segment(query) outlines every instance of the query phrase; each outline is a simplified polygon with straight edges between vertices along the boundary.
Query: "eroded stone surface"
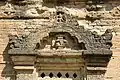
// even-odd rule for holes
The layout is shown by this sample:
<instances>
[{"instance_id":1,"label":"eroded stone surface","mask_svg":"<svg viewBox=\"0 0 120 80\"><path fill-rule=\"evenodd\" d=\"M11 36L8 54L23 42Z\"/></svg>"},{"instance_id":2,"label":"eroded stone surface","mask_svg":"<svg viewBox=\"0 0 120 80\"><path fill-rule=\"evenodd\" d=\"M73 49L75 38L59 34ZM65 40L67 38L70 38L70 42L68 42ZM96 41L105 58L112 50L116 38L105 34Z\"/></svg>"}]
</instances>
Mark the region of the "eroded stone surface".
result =
<instances>
[{"instance_id":1,"label":"eroded stone surface","mask_svg":"<svg viewBox=\"0 0 120 80\"><path fill-rule=\"evenodd\" d=\"M22 0L18 1L12 0L5 0L7 1L2 0L0 5L0 19L1 17L0 24L0 42L1 40L0 47L0 54L2 54L0 60L2 64L8 63L14 65L19 66L23 66L19 69L16 69L12 71L18 72L24 66L34 67L37 71L35 73L31 73L28 75L32 75L34 74L33 79L34 80L38 79L37 73L39 73L39 70L43 69L51 69L59 64L52 65L50 63L45 67L43 67L43 63L41 66L40 64L40 60L45 60L49 61L48 57L44 58L46 59L41 59L41 55L48 56L57 56L59 57L64 56L62 59L56 58L56 62L58 59L58 63L63 60L64 63L64 61L68 62L72 60L77 62L76 56L80 56L84 60L81 60L84 67L79 67L82 69L86 68L87 66L98 67L106 67L108 66L106 73L105 78L104 77L105 72L103 70L99 72L97 72L96 68L92 69L96 72L89 72L92 70L88 70L88 79L96 80L110 79L115 80L119 80L119 76L116 72L120 73L119 72L118 68L119 64L117 55L119 55L119 19L119 1L113 1L109 0L105 1L94 1L90 0L88 1L80 0L82 1L76 0L55 1L49 0ZM23 75L23 73L20 74L20 75L13 72L13 75L9 75L9 70L6 71L6 66L5 66L1 72L2 76L6 80L15 79L15 75L18 76L24 76L27 80L27 76ZM74 65L68 68L66 68L65 62L63 70L75 70L79 68L77 63ZM108 63L112 54L112 53L110 49L113 43L112 51L113 49L113 56L109 64L106 63ZM8 55L7 52L11 56L12 60L7 60L5 56L3 55ZM85 73L84 75L83 73L85 79L86 77L86 69L82 71ZM58 66L59 67L54 70L60 69L58 70L63 69ZM115 65L115 69L113 68L114 64L118 64L118 65ZM28 70L34 70L32 69L25 69L25 71ZM53 67L47 68L50 65ZM70 59L69 58L69 57L75 57ZM31 79L32 76L28 77ZM52 61L53 58L49 60ZM5 70L6 72L3 76ZM111 71L113 72L111 76ZM87 56L87 55L91 55L92 56ZM105 55L109 55L110 56L105 56ZM77 67L73 67L76 66L77 64ZM8 44L9 42L10 46ZM66 59L67 56L68 59ZM84 63L87 62L87 64ZM113 40L112 38L113 35ZM19 79L21 78L16 78Z\"/></svg>"}]
</instances>

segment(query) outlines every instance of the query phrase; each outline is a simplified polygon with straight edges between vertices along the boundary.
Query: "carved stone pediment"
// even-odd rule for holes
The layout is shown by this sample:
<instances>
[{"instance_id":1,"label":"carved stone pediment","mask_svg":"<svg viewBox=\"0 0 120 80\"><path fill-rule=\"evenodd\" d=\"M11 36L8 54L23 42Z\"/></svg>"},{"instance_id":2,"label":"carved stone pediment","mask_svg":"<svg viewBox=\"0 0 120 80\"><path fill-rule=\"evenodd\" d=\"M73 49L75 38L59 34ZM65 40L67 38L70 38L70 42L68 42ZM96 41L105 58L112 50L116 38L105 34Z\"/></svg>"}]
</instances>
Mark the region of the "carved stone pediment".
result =
<instances>
[{"instance_id":1,"label":"carved stone pediment","mask_svg":"<svg viewBox=\"0 0 120 80\"><path fill-rule=\"evenodd\" d=\"M65 47L75 50L80 50L82 49L86 51L87 50L97 50L95 49L108 50L109 52L111 45L112 47L112 41L111 43L112 37L112 33L110 29L107 29L105 33L102 35L98 35L96 31L92 32L84 29L84 26L79 26L76 19L69 15L70 14L65 13L65 11L60 8L58 8L55 14L55 17L53 25L48 27L46 32L43 28L43 31L45 31L41 33L41 30L36 30L35 32L31 32L30 35L20 35L22 36L12 35L10 37L10 48L15 49L21 49L21 50L25 49L29 50L33 50L33 51L39 47L39 49L44 49L44 48L49 46L50 48L51 49L56 47L59 48L60 46L64 48L67 48ZM80 45L81 43L82 47L81 49ZM98 53L93 53L96 54Z\"/></svg>"},{"instance_id":2,"label":"carved stone pediment","mask_svg":"<svg viewBox=\"0 0 120 80\"><path fill-rule=\"evenodd\" d=\"M56 76L60 78L62 75L60 74L64 71L72 73L73 77L72 75L72 78L76 78L85 80L86 79L87 67L101 66L106 67L112 55L112 51L110 49L112 45L112 41L111 43L112 37L112 31L109 29L107 29L105 33L101 35L100 35L96 32L95 31L93 32L84 29L84 26L79 26L77 20L72 16L68 14L63 10L60 8L59 8L55 11L57 12L52 15L54 16L53 19L54 19L52 25L48 26L47 26L41 30L39 28L34 30L33 32L31 31L29 35L9 35L9 48L8 53L12 59L14 66L33 66L35 67L37 72L38 72L38 77L45 77L45 75L49 76L49 74L47 73L54 72ZM77 74L81 76L78 76L74 77L74 74ZM16 70L23 70L20 68L16 68ZM33 70L33 68L30 68L30 70ZM74 73L72 72L76 71L76 73ZM62 65L62 69L61 67Z\"/></svg>"}]
</instances>

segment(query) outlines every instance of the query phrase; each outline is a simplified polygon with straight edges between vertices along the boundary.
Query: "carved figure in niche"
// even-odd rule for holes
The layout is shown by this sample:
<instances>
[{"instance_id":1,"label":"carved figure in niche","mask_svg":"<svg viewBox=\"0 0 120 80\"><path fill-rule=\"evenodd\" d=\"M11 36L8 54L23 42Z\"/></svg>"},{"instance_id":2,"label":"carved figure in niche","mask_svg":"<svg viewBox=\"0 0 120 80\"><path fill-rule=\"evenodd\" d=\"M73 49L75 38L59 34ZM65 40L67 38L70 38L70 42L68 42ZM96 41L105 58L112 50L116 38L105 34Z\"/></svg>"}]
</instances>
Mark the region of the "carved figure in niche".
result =
<instances>
[{"instance_id":1,"label":"carved figure in niche","mask_svg":"<svg viewBox=\"0 0 120 80\"><path fill-rule=\"evenodd\" d=\"M97 32L95 31L92 33L94 37L93 40L94 38L94 44L95 48L101 48L101 46L100 39L101 39Z\"/></svg>"},{"instance_id":2,"label":"carved figure in niche","mask_svg":"<svg viewBox=\"0 0 120 80\"><path fill-rule=\"evenodd\" d=\"M107 50L108 48L109 50L112 45L112 40L111 42L113 35L112 34L112 30L111 29L107 29L103 35L102 36L103 41L104 39L104 45L105 43Z\"/></svg>"},{"instance_id":3,"label":"carved figure in niche","mask_svg":"<svg viewBox=\"0 0 120 80\"><path fill-rule=\"evenodd\" d=\"M9 35L9 41L10 47L11 49L15 48L19 48L20 47L18 41L17 43L18 36L16 35Z\"/></svg>"},{"instance_id":4,"label":"carved figure in niche","mask_svg":"<svg viewBox=\"0 0 120 80\"><path fill-rule=\"evenodd\" d=\"M104 36L104 39L107 40L111 41L113 36L112 34L112 30L111 29L107 29L103 35L101 36Z\"/></svg>"},{"instance_id":5,"label":"carved figure in niche","mask_svg":"<svg viewBox=\"0 0 120 80\"><path fill-rule=\"evenodd\" d=\"M100 37L96 31L95 30L92 34L94 35L95 42L99 42L100 41Z\"/></svg>"},{"instance_id":6,"label":"carved figure in niche","mask_svg":"<svg viewBox=\"0 0 120 80\"><path fill-rule=\"evenodd\" d=\"M63 49L67 47L68 45L68 41L64 38L66 37L61 36L57 36L59 37L56 37L56 40L52 40L52 48L55 49Z\"/></svg>"}]
</instances>

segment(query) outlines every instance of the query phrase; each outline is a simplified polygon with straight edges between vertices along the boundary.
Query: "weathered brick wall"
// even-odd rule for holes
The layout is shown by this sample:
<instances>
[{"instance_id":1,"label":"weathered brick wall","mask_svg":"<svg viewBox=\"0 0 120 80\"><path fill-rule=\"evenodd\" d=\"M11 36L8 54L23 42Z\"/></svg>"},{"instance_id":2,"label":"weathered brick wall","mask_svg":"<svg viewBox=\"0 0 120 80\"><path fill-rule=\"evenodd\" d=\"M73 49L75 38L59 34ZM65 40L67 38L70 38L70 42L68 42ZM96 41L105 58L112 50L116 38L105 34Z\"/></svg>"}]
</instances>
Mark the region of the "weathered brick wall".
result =
<instances>
[{"instance_id":1,"label":"weathered brick wall","mask_svg":"<svg viewBox=\"0 0 120 80\"><path fill-rule=\"evenodd\" d=\"M108 29L108 28L113 30L113 37L112 41L113 45L111 49L112 49L113 53L113 56L112 56L107 68L107 70L105 76L105 80L120 80L120 53L119 55L120 49L120 19L119 21L120 16L116 16L114 17L110 15L110 18L109 15L105 15L103 19L97 20L93 22L88 21L84 19L86 14L88 13L85 9L84 11L85 4L83 3L75 2L77 3L72 3L67 6L70 8L67 8L70 13L76 17L77 17L79 25L84 25L85 28L90 30L92 31L96 31L100 34L104 33L105 30ZM47 19L16 19L0 19L0 71L1 77L0 75L0 80L4 80L5 78L3 71L5 69L5 65L10 63L9 62L8 55L4 52L8 43L9 40L8 35L11 34L15 34L19 35L21 34L28 33L28 35L30 31L34 30L34 28L41 27L42 30L43 26L47 25L46 26L51 24L51 21ZM115 7L119 6L120 3L116 0L112 1L109 0L109 3L107 0L105 4L106 7L107 5L106 10L110 11ZM11 67L10 65L9 68L6 72L8 72L8 77L11 73ZM83 4L83 7L80 7L79 4ZM74 8L72 8L72 6L73 4ZM47 9L51 10L51 8L49 8ZM4 60L7 59L8 59L8 61ZM106 14L109 12L104 13ZM75 6L76 5L78 6ZM80 9L81 8L83 9Z\"/></svg>"}]
</instances>

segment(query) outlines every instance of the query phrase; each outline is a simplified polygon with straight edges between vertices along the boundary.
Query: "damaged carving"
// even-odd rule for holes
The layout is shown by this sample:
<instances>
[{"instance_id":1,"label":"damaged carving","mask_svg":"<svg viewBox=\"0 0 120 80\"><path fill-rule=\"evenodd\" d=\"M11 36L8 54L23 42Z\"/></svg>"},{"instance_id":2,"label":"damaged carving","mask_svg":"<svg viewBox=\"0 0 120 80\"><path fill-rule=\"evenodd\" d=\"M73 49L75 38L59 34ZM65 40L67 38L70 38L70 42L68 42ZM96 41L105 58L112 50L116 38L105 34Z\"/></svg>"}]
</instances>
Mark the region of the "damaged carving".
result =
<instances>
[{"instance_id":1,"label":"damaged carving","mask_svg":"<svg viewBox=\"0 0 120 80\"><path fill-rule=\"evenodd\" d=\"M10 47L11 49L18 48L25 48L26 46L26 41L25 43L26 39L26 35L19 36L17 35L9 35L8 38L9 36L9 41Z\"/></svg>"},{"instance_id":2,"label":"damaged carving","mask_svg":"<svg viewBox=\"0 0 120 80\"><path fill-rule=\"evenodd\" d=\"M86 4L86 7L88 11L98 11L103 10L104 7L102 6L103 2L102 0L88 0Z\"/></svg>"},{"instance_id":3,"label":"damaged carving","mask_svg":"<svg viewBox=\"0 0 120 80\"><path fill-rule=\"evenodd\" d=\"M58 36L57 38L56 36L56 40L52 40L52 48L61 49L66 48L68 44L67 40L64 39L66 38L62 36Z\"/></svg>"},{"instance_id":4,"label":"damaged carving","mask_svg":"<svg viewBox=\"0 0 120 80\"><path fill-rule=\"evenodd\" d=\"M120 15L120 6L113 8L110 13L111 13L111 15L115 17L119 17Z\"/></svg>"},{"instance_id":5,"label":"damaged carving","mask_svg":"<svg viewBox=\"0 0 120 80\"><path fill-rule=\"evenodd\" d=\"M52 76L56 74L46 74L46 72L50 73L51 73L55 72L60 79L63 75L62 72L66 71L65 77L69 77L70 76L67 71L71 71L73 73L72 76L73 80L75 78L79 80L86 80L87 76L87 71L89 72L88 68L86 67L106 67L109 61L112 54L112 52L110 49L112 46L112 37L113 37L111 29L107 29L104 34L100 35L95 31L93 32L84 28L86 26L80 26L78 23L77 19L73 16L67 13L67 9L66 11L65 8L58 7L60 8L56 8L55 12L51 15L53 17L51 17L53 21L49 22L52 25L42 25L32 31L29 32L29 35L23 35L25 34L19 35L9 35L9 43L10 49L9 47L8 53L11 58L13 63L14 63L16 72L17 72L21 71L17 69L23 69L31 72L32 73L28 73L24 71L26 75L27 74L32 74L33 68L36 69L36 73L38 73L37 79L46 77L47 76L54 77ZM92 18L98 19L102 18L101 17L97 12L97 15L91 14L89 15L95 16L97 16ZM34 8L30 8L30 15L32 12L31 10L36 13L32 13L36 15L39 13L35 11L34 10L38 10ZM20 75L23 73L19 74L15 74L18 76L18 80L21 79L27 79L19 77L25 75ZM29 66L30 71L24 67ZM96 7L95 7L94 11L100 8ZM43 10L43 13L47 11ZM97 69L96 71L101 71ZM73 66L75 65L79 65L77 66ZM44 71L45 69L46 71L45 73ZM70 65L73 64L75 64L74 65ZM28 12L29 14L29 9ZM62 69L61 67L62 64Z\"/></svg>"}]
</instances>

